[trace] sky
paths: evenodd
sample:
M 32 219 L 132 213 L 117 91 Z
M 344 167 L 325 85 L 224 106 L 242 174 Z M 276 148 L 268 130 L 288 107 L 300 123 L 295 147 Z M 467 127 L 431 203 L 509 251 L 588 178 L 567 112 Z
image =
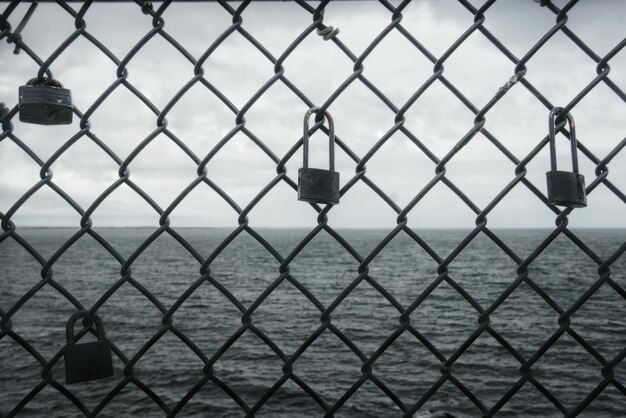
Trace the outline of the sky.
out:
M 528 61 L 526 78 L 555 105 L 564 106 L 596 77 L 596 63 L 560 31 Z M 365 58 L 363 74 L 399 108 L 433 74 L 433 64 L 395 29 Z M 514 75 L 515 65 L 477 31 L 444 62 L 444 75 L 479 109 Z M 443 158 L 473 126 L 474 115 L 438 80 L 407 110 L 405 126 L 439 158 Z M 240 109 L 274 73 L 273 64 L 236 31 L 204 63 L 204 76 Z M 353 62 L 333 43 L 312 32 L 284 62 L 284 75 L 317 105 L 322 104 L 352 73 Z M 367 175 L 402 208 L 435 176 L 435 164 L 402 133 L 395 133 L 366 165 Z M 235 114 L 205 87 L 197 83 L 167 114 L 168 128 L 201 159 L 235 126 Z M 208 177 L 244 208 L 276 175 L 276 164 L 247 137 L 239 132 L 216 155 L 207 166 Z M 479 132 L 446 166 L 446 176 L 482 209 L 515 177 L 515 165 Z M 359 80 L 354 81 L 329 108 L 337 136 L 361 158 L 394 124 L 395 114 Z M 518 83 L 487 113 L 485 127 L 520 160 L 547 135 L 549 110 Z M 130 164 L 130 178 L 165 209 L 196 177 L 197 165 L 168 138 L 160 134 Z M 193 76 L 193 66 L 158 34 L 128 62 L 128 80 L 161 110 Z M 300 138 L 307 105 L 279 80 L 246 112 L 246 127 L 281 159 Z M 118 165 L 87 137 L 80 138 L 52 166 L 53 180 L 85 209 L 118 178 Z M 156 128 L 156 117 L 122 85 L 90 116 L 91 130 L 123 160 Z M 79 38 L 52 63 L 53 75 L 72 91 L 73 102 L 83 113 L 116 79 L 117 66 L 84 38 Z M 572 110 L 579 141 L 602 159 L 626 137 L 626 104 L 602 82 Z M 519 59 L 555 24 L 556 15 L 533 1 L 500 0 L 488 9 L 484 25 Z M 402 25 L 437 58 L 474 22 L 474 16 L 456 1 L 414 1 L 403 12 Z M 243 13 L 243 27 L 277 57 L 312 23 L 312 15 L 294 2 L 253 2 Z M 165 29 L 197 59 L 230 26 L 232 18 L 218 3 L 175 3 L 164 12 Z M 150 18 L 131 2 L 123 4 L 95 3 L 85 16 L 87 30 L 121 60 L 152 27 Z M 602 57 L 625 38 L 626 1 L 581 0 L 568 14 L 567 27 Z M 391 21 L 391 13 L 376 1 L 333 2 L 326 8 L 324 23 L 340 28 L 339 38 L 357 57 Z M 342 228 L 389 228 L 395 226 L 397 214 L 363 182 L 356 183 L 329 213 L 329 224 Z M 252 227 L 312 227 L 318 214 L 309 204 L 298 201 L 296 191 L 281 181 L 248 214 Z M 441 182 L 408 214 L 409 226 L 416 228 L 473 228 L 477 216 Z M 0 212 L 4 213 L 39 180 L 39 167 L 10 139 L 0 141 Z M 201 184 L 171 213 L 171 226 L 236 226 L 238 214 L 206 184 Z M 554 227 L 555 214 L 521 183 L 487 216 L 489 227 Z M 21 35 L 32 50 L 45 60 L 74 29 L 73 18 L 57 4 L 40 4 Z M 158 214 L 126 185 L 113 192 L 92 214 L 93 226 L 158 226 Z M 48 187 L 41 188 L 11 218 L 19 226 L 79 226 L 80 216 Z M 626 227 L 626 205 L 602 184 L 588 196 L 588 208 L 575 210 L 570 216 L 570 227 Z M 24 52 L 16 56 L 5 38 L 0 45 L 0 102 L 16 106 L 18 87 L 37 74 L 38 67 Z M 14 117 L 14 134 L 45 161 L 80 129 L 78 117 L 69 126 L 41 126 L 24 124 Z M 528 166 L 527 178 L 545 193 L 549 158 L 547 147 Z M 609 165 L 609 180 L 626 192 L 626 152 L 621 152 Z M 311 167 L 326 167 L 327 138 L 318 132 L 311 141 Z M 610 61 L 612 81 L 626 91 L 626 51 L 622 50 Z M 355 163 L 338 147 L 335 160 L 343 185 L 355 175 Z M 299 150 L 287 165 L 287 175 L 296 180 L 303 156 Z M 595 167 L 584 155 L 578 157 L 588 184 L 595 178 Z M 570 169 L 568 146 L 559 140 L 559 168 Z M 21 3 L 9 20 L 14 29 L 29 5 Z

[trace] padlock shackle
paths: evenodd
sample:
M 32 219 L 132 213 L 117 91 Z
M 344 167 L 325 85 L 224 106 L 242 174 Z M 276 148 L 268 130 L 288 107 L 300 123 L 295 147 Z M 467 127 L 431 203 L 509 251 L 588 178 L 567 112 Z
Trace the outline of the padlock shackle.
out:
M 74 313 L 70 318 L 67 323 L 66 328 L 67 344 L 71 344 L 75 343 L 74 336 L 74 326 L 78 319 L 86 317 L 89 311 L 83 310 Z M 106 338 L 104 328 L 102 322 L 100 318 L 97 314 L 93 314 L 93 321 L 96 326 L 98 340 L 102 341 Z
M 39 77 L 35 77 L 27 81 L 26 85 L 31 86 L 45 85 L 53 87 L 63 88 L 63 86 L 58 80 L 49 78 L 41 79 L 37 78 Z
M 304 118 L 303 133 L 303 168 L 308 168 L 309 150 L 309 120 L 312 114 L 318 114 L 321 108 L 313 107 L 307 111 Z M 329 126 L 329 170 L 334 172 L 334 147 L 335 143 L 334 124 L 333 120 L 328 111 L 324 111 L 324 116 L 328 122 Z
M 549 133 L 550 151 L 551 171 L 557 171 L 556 144 L 556 130 L 557 120 L 561 115 L 563 108 L 559 107 L 556 107 L 551 110 L 549 117 Z M 578 174 L 577 141 L 574 119 L 569 111 L 565 116 L 568 122 L 570 132 L 569 136 L 571 149 L 572 165 L 573 172 Z

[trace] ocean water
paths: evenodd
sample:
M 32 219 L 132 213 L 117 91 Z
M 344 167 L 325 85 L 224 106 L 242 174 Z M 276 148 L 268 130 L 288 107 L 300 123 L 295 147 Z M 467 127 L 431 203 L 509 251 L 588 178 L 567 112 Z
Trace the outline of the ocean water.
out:
M 283 376 L 283 360 L 257 333 L 271 340 L 287 359 L 322 325 L 320 309 L 296 287 L 304 286 L 322 306 L 329 307 L 358 276 L 358 262 L 323 230 L 289 265 L 290 279 L 282 281 L 251 315 L 250 326 L 231 345 L 224 345 L 242 330 L 242 313 L 223 292 L 237 299 L 243 309 L 247 309 L 280 277 L 279 262 L 262 246 L 244 232 L 216 257 L 210 267 L 210 281 L 203 282 L 173 315 L 173 327 L 196 345 L 213 364 L 214 381 L 207 381 L 176 415 L 182 417 L 245 416 L 243 408 L 228 394 L 232 391 L 251 409 Z M 97 381 L 65 385 L 64 362 L 62 357 L 51 367 L 53 380 L 43 385 L 41 364 L 7 334 L 0 334 L 0 416 L 11 416 L 22 400 L 29 400 L 16 416 L 74 417 L 86 415 L 61 391 L 68 391 L 90 411 L 107 401 L 99 417 L 158 417 L 166 414 L 141 388 L 150 388 L 155 398 L 172 410 L 203 378 L 204 362 L 170 329 L 148 348 L 133 367 L 133 380 L 124 380 L 124 363 L 114 354 L 115 377 Z M 362 281 L 330 314 L 332 327 L 348 338 L 363 357 L 371 357 L 400 326 L 398 307 L 408 307 L 437 277 L 438 264 L 408 236 L 401 232 L 369 265 L 370 282 Z M 168 310 L 199 278 L 199 263 L 172 237 L 164 233 L 132 263 L 132 283 L 122 284 L 99 309 L 108 338 L 129 358 L 133 358 L 162 331 L 162 310 Z M 566 333 L 532 366 L 532 374 L 539 387 L 556 397 L 567 411 L 576 408 L 603 380 L 599 356 L 610 362 L 626 348 L 626 300 L 606 283 L 571 317 L 571 328 L 596 350 L 590 353 Z M 330 329 L 324 330 L 293 364 L 293 375 L 317 393 L 325 404 L 332 406 L 361 379 L 362 359 Z M 441 379 L 440 360 L 413 334 L 405 330 L 374 362 L 371 374 L 409 408 L 415 404 Z M 520 362 L 486 331 L 455 361 L 453 375 L 485 408 L 492 408 L 520 379 Z M 478 327 L 478 311 L 447 282 L 441 283 L 409 317 L 413 328 L 446 358 L 454 354 Z M 559 328 L 558 313 L 525 282 L 490 316 L 490 326 L 523 357 L 529 359 Z M 529 278 L 566 311 L 598 279 L 597 264 L 561 235 L 530 265 Z M 53 280 L 88 308 L 120 280 L 120 264 L 92 238 L 85 235 L 53 264 Z M 517 264 L 481 233 L 449 265 L 449 277 L 466 291 L 483 309 L 489 307 L 517 276 Z M 44 286 L 11 317 L 12 329 L 47 361 L 59 354 L 66 343 L 65 325 L 75 307 L 51 285 Z M 5 313 L 41 279 L 41 267 L 34 258 L 10 238 L 0 243 L 0 309 Z M 274 417 L 323 416 L 324 410 L 295 381 L 287 380 L 262 406 L 255 416 Z M 335 414 L 342 417 L 375 417 L 402 416 L 400 408 L 371 380 L 365 380 Z M 450 380 L 444 382 L 415 415 L 419 417 L 436 417 L 447 413 L 460 417 L 482 416 L 481 410 Z M 498 412 L 498 416 L 564 416 L 536 385 L 527 382 Z M 65 228 L 17 230 L 46 260 L 77 231 Z M 597 255 L 605 260 L 626 241 L 626 230 L 588 230 L 573 231 Z M 96 228 L 125 259 L 129 257 L 155 229 L 144 228 Z M 626 396 L 611 382 L 583 412 L 581 416 L 618 417 L 626 413 Z M 496 230 L 497 235 L 523 260 L 550 234 L 550 230 Z M 232 230 L 182 228 L 177 230 L 204 258 L 213 252 Z M 416 230 L 441 258 L 446 258 L 470 231 L 464 230 Z M 257 230 L 285 258 L 309 232 L 309 230 Z M 362 256 L 367 256 L 389 232 L 384 230 L 338 230 Z M 611 268 L 613 281 L 626 288 L 626 265 L 621 257 Z M 614 368 L 614 380 L 626 386 L 626 363 Z M 372 285 L 384 286 L 397 307 Z M 153 294 L 157 307 L 137 287 Z

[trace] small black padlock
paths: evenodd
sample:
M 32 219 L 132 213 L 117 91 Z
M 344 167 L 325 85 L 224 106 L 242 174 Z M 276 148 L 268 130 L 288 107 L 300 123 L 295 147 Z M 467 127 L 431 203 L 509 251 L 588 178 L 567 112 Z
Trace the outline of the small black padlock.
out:
M 35 77 L 19 88 L 19 113 L 21 122 L 46 125 L 72 124 L 73 108 L 71 100 L 71 93 L 69 89 L 65 89 L 57 80 L 41 80 Z
M 578 172 L 577 143 L 574 120 L 571 114 L 567 112 L 566 117 L 569 124 L 570 140 L 573 172 L 561 171 L 557 171 L 557 167 L 555 130 L 557 123 L 556 119 L 561 113 L 563 109 L 558 107 L 550 111 L 549 122 L 549 130 L 550 150 L 551 170 L 546 173 L 549 204 L 574 208 L 586 207 L 586 193 L 584 176 Z
M 334 172 L 334 149 L 335 141 L 333 120 L 327 111 L 324 115 L 329 124 L 329 170 L 312 168 L 308 168 L 309 144 L 309 120 L 311 115 L 319 112 L 320 108 L 314 107 L 309 110 L 305 115 L 304 122 L 303 145 L 303 167 L 298 170 L 298 199 L 305 202 L 325 204 L 338 204 L 340 199 L 340 187 L 339 172 Z
M 114 375 L 110 341 L 106 339 L 105 332 L 100 318 L 96 315 L 93 316 L 93 322 L 96 326 L 98 341 L 81 344 L 76 344 L 74 337 L 74 326 L 77 320 L 87 315 L 88 311 L 81 311 L 72 315 L 67 324 L 66 332 L 67 334 L 67 344 L 65 350 L 65 359 L 66 383 L 68 384 L 110 377 Z

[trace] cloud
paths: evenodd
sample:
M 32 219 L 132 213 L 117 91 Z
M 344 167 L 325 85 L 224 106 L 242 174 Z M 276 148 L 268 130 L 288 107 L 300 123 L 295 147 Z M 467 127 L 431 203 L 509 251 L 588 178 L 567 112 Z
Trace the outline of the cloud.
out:
M 247 39 L 235 32 L 216 49 L 203 66 L 205 79 L 240 110 L 274 75 L 274 65 Z M 474 114 L 438 80 L 407 110 L 405 127 L 438 158 L 443 158 L 473 126 Z M 399 109 L 433 73 L 433 64 L 399 32 L 393 31 L 364 59 L 364 75 Z M 528 62 L 526 78 L 555 105 L 568 104 L 596 75 L 596 63 L 560 32 Z M 235 113 L 202 83 L 197 83 L 174 105 L 167 117 L 169 129 L 201 160 L 235 127 Z M 514 73 L 515 65 L 477 31 L 444 62 L 444 75 L 479 110 Z M 312 33 L 284 60 L 284 77 L 319 106 L 353 74 L 353 62 L 335 45 Z M 239 132 L 207 164 L 209 177 L 243 209 L 276 175 L 275 163 L 247 136 Z M 367 164 L 367 175 L 402 208 L 435 176 L 435 163 L 400 131 L 389 139 Z M 395 113 L 373 92 L 357 79 L 330 105 L 338 137 L 361 158 L 394 126 Z M 160 134 L 129 164 L 131 178 L 165 209 L 196 176 L 197 164 L 166 135 Z M 128 80 L 161 111 L 194 75 L 193 64 L 158 34 L 128 62 Z M 448 178 L 482 209 L 514 178 L 515 165 L 480 133 L 448 163 Z M 156 116 L 122 84 L 90 116 L 91 132 L 123 160 L 157 128 Z M 548 109 L 519 83 L 487 114 L 485 127 L 521 161 L 547 133 Z M 279 79 L 246 113 L 246 128 L 281 159 L 302 135 L 302 118 L 308 106 Z M 85 209 L 118 177 L 118 165 L 87 136 L 83 136 L 52 164 L 55 182 Z M 86 39 L 79 38 L 51 66 L 56 77 L 71 89 L 75 105 L 83 112 L 116 80 L 117 66 Z M 601 160 L 624 138 L 625 105 L 611 90 L 601 83 L 573 111 L 581 141 Z M 403 13 L 402 25 L 437 58 L 474 22 L 474 16 L 458 2 L 412 2 Z M 496 2 L 486 13 L 485 25 L 519 59 L 554 25 L 556 17 L 549 9 L 530 2 Z M 217 3 L 173 3 L 164 14 L 166 30 L 197 60 L 231 24 L 233 18 Z M 276 58 L 313 22 L 310 14 L 293 2 L 254 2 L 243 13 L 243 27 Z M 88 30 L 121 60 L 151 28 L 151 19 L 133 4 L 95 4 L 85 16 Z M 325 23 L 341 28 L 339 38 L 358 57 L 391 21 L 391 14 L 376 2 L 332 2 L 325 12 Z M 602 56 L 618 43 L 626 12 L 625 3 L 605 1 L 578 5 L 569 14 L 568 26 Z M 358 183 L 329 214 L 333 226 L 362 227 L 393 227 L 397 215 L 363 183 Z M 0 142 L 0 211 L 5 213 L 39 178 L 37 164 L 8 138 Z M 259 226 L 311 226 L 315 221 L 315 211 L 296 199 L 296 192 L 282 182 L 250 214 L 250 223 Z M 56 4 L 41 4 L 22 34 L 25 42 L 44 59 L 74 30 L 72 18 Z M 234 226 L 236 212 L 205 184 L 201 184 L 173 213 L 172 220 L 186 226 Z M 450 190 L 439 192 L 440 185 L 414 209 L 419 227 L 473 227 L 475 216 Z M 514 216 L 498 210 L 489 218 L 490 226 L 552 226 L 554 216 L 520 184 L 502 203 Z M 94 215 L 100 225 L 153 225 L 157 216 L 133 191 L 121 191 L 105 201 Z M 79 216 L 61 199 L 54 198 L 49 190 L 24 205 L 13 218 L 25 225 L 79 225 Z M 590 208 L 577 211 L 571 226 L 625 227 L 624 204 L 601 185 L 589 196 Z M 18 86 L 35 75 L 38 68 L 26 54 L 12 55 L 13 45 L 0 44 L 0 101 L 16 106 Z M 22 124 L 14 117 L 14 133 L 44 161 L 80 130 L 78 120 L 68 127 L 44 127 Z M 528 178 L 543 192 L 548 162 L 546 148 L 528 167 Z M 312 166 L 326 166 L 326 140 L 319 133 L 312 138 Z M 355 162 L 337 147 L 337 166 L 344 184 L 355 175 Z M 611 60 L 611 77 L 624 90 L 624 51 Z M 621 188 L 625 166 L 617 157 L 608 176 Z M 295 180 L 302 159 L 300 151 L 287 162 L 288 175 Z M 595 178 L 594 165 L 581 155 L 581 166 L 589 184 Z M 14 28 L 27 7 L 21 4 L 9 20 Z M 566 146 L 558 148 L 565 167 Z M 449 208 L 451 215 L 441 216 L 441 207 Z

